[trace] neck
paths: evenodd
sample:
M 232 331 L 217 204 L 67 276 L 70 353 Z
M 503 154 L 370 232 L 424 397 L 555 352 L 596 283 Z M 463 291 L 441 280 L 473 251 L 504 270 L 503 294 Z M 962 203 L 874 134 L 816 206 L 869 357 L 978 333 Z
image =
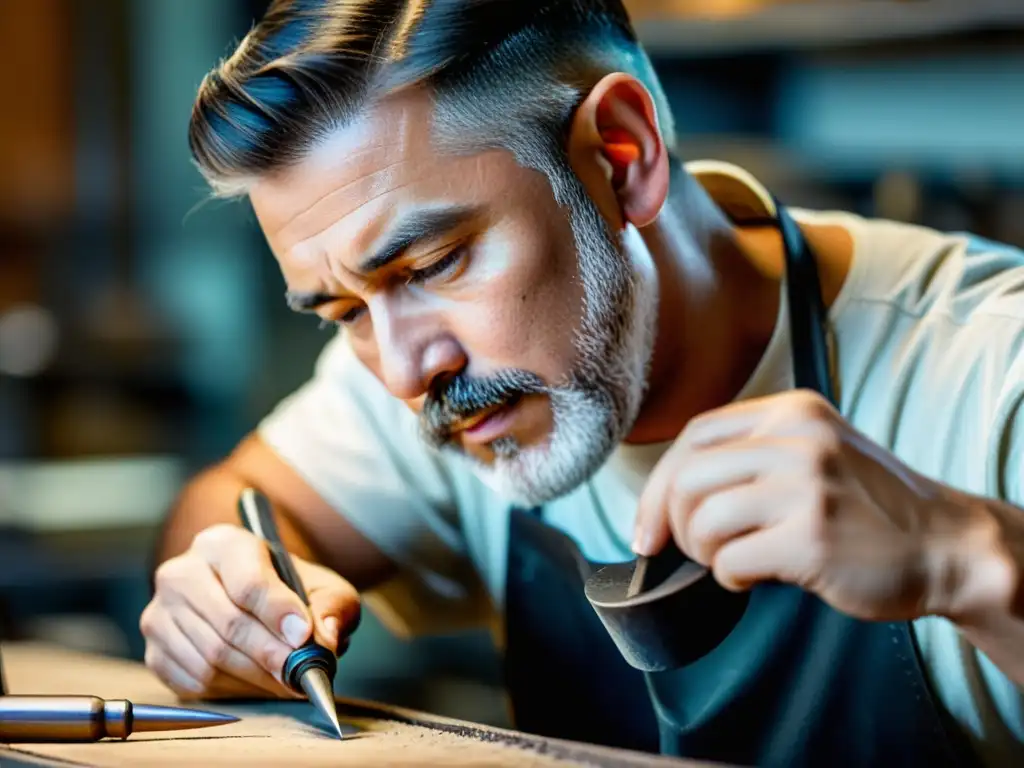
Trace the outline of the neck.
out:
M 781 245 L 765 238 L 765 233 L 738 231 L 692 177 L 682 172 L 672 181 L 672 190 L 660 216 L 640 233 L 657 269 L 659 289 L 657 331 L 650 372 L 648 392 L 636 424 L 627 438 L 628 443 L 659 442 L 674 439 L 693 416 L 728 403 L 738 394 L 763 355 L 775 325 L 779 307 L 779 289 L 783 269 Z

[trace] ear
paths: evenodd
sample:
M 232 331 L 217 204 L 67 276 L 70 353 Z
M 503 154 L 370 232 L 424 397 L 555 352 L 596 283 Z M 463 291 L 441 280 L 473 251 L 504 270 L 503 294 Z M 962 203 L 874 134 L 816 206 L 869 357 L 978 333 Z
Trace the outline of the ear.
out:
M 604 77 L 590 92 L 575 113 L 569 136 L 569 155 L 575 171 L 599 203 L 607 196 L 592 188 L 595 183 L 602 183 L 610 190 L 615 202 L 617 216 L 639 228 L 649 225 L 657 216 L 667 198 L 670 174 L 668 153 L 658 125 L 655 107 L 649 92 L 639 80 L 625 73 L 614 73 Z

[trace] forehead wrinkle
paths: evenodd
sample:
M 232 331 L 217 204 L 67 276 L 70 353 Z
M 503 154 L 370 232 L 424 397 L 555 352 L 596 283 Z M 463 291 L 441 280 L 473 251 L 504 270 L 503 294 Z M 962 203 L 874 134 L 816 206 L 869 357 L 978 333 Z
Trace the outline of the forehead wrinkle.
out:
M 387 157 L 392 152 L 403 154 L 408 145 L 408 133 L 411 122 L 407 119 L 387 119 L 393 110 L 385 106 L 377 120 L 368 115 L 323 140 L 305 159 L 304 163 L 319 165 L 318 158 L 325 153 L 329 160 L 324 166 L 328 172 L 335 166 L 351 165 L 362 158 L 380 151 Z M 292 216 L 272 233 L 274 237 L 280 237 L 321 203 L 357 183 L 401 164 L 401 159 L 386 165 L 370 174 L 349 182 L 340 187 L 332 188 Z M 370 136 L 361 141 L 357 139 L 356 148 L 353 152 L 344 151 L 345 137 L 365 135 L 368 130 Z M 385 131 L 374 131 L 374 125 L 379 119 L 384 121 Z M 341 156 L 340 162 L 329 162 L 335 156 Z
M 330 223 L 316 232 L 311 234 L 285 249 L 292 257 L 298 259 L 299 255 L 295 253 L 295 249 L 301 247 L 322 236 L 330 237 L 331 230 L 342 226 L 344 218 L 357 213 L 361 209 L 388 194 L 395 192 L 411 185 L 414 181 L 410 181 L 396 187 L 383 191 L 361 203 L 342 217 Z M 378 217 L 365 225 L 359 233 L 350 241 L 359 244 L 368 239 L 365 233 L 375 228 L 379 229 L 381 218 Z M 322 254 L 330 266 L 330 261 L 328 257 L 329 249 L 323 247 L 315 249 Z M 365 247 L 357 246 L 357 250 L 366 251 Z M 346 268 L 345 271 L 355 276 L 354 272 Z
M 318 155 L 326 153 L 328 161 L 313 173 L 331 172 L 333 166 L 339 168 L 350 167 L 359 159 L 379 152 L 384 155 L 385 165 L 340 186 L 330 188 L 307 206 L 293 215 L 268 236 L 279 242 L 285 250 L 295 245 L 289 242 L 289 234 L 322 204 L 364 182 L 373 186 L 382 175 L 399 167 L 406 161 L 416 161 L 419 153 L 415 152 L 416 140 L 423 135 L 422 122 L 417 116 L 423 111 L 419 101 L 399 97 L 379 104 L 355 123 L 326 138 L 305 160 L 316 168 Z M 351 153 L 344 151 L 347 138 L 356 138 L 357 149 Z M 399 159 L 386 162 L 397 154 Z M 316 237 L 322 230 L 306 237 Z M 377 130 L 374 126 L 382 126 L 384 130 Z M 340 158 L 334 162 L 330 161 L 332 157 Z M 348 216 L 351 211 L 340 216 Z
M 317 149 L 314 149 L 308 154 L 296 165 L 282 171 L 281 180 L 287 183 L 287 172 L 301 172 L 304 165 L 315 161 L 319 154 L 327 151 L 330 142 L 326 142 Z M 382 143 L 366 145 L 347 155 L 345 160 L 350 161 L 380 150 L 385 150 L 392 146 L 395 142 L 382 142 Z M 317 203 L 319 199 L 312 202 L 309 206 L 296 212 L 283 226 L 302 215 Z M 329 168 L 331 164 L 327 162 L 324 166 Z
M 358 212 L 361 208 L 385 195 L 395 192 L 409 186 L 410 182 L 406 182 L 397 186 L 389 187 L 360 202 L 357 206 L 331 218 L 333 219 L 319 229 L 308 234 L 304 234 L 298 239 L 291 243 L 282 240 L 280 229 L 274 239 L 285 252 L 293 249 L 300 244 L 316 237 L 328 230 L 346 218 Z M 373 181 L 377 176 L 391 170 L 406 161 L 402 160 L 378 170 L 346 185 L 325 196 L 322 200 L 360 183 L 365 183 L 370 187 L 381 186 Z
M 406 159 L 399 159 L 369 173 L 358 177 L 326 192 L 279 227 L 271 236 L 280 240 L 288 231 L 296 226 L 319 206 L 333 197 L 361 183 L 371 183 L 374 178 L 401 165 Z

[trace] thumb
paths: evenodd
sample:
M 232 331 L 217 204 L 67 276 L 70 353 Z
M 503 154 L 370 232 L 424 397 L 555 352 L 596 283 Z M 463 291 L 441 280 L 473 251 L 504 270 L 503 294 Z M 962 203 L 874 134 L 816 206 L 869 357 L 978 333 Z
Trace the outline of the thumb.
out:
M 239 605 L 246 609 L 274 631 L 283 641 L 293 648 L 301 647 L 310 636 L 312 629 L 310 611 L 299 596 L 280 578 L 271 565 L 263 589 L 256 589 L 252 599 L 244 599 Z
M 290 646 L 296 648 L 302 645 L 309 636 L 312 628 L 308 609 L 299 596 L 281 580 L 275 570 L 267 547 L 256 537 L 240 528 L 225 525 L 211 528 L 197 536 L 194 546 L 216 574 L 231 602 L 254 617 Z
M 347 581 L 334 572 L 322 567 L 304 563 L 300 569 L 307 591 L 310 604 L 309 608 L 314 624 L 314 635 L 318 643 L 340 656 L 347 647 L 349 637 L 359 624 L 361 616 L 361 601 L 357 590 Z
M 672 464 L 663 458 L 650 475 L 638 501 L 637 511 L 634 523 L 634 539 L 631 547 L 634 553 L 640 556 L 654 556 L 664 548 L 671 536 L 671 525 L 667 512 L 667 505 L 674 476 Z

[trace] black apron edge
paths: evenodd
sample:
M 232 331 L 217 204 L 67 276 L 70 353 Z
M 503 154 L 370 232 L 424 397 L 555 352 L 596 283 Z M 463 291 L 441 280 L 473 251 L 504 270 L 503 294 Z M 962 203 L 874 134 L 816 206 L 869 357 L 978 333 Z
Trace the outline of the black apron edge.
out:
M 923 653 L 917 638 L 913 620 L 892 623 L 893 632 L 899 635 L 905 632 L 905 639 L 910 651 L 909 655 L 903 658 L 912 677 L 919 685 L 922 695 L 939 715 L 939 721 L 936 736 L 942 740 L 947 752 L 956 765 L 977 765 L 979 759 L 962 729 L 939 698 L 924 660 Z

